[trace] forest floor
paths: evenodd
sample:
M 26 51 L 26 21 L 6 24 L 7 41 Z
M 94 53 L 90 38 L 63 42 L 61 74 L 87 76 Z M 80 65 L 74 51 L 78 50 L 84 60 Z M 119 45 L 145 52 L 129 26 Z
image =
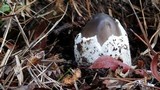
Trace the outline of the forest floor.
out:
M 57 90 L 65 90 L 69 89 L 74 90 L 120 90 L 160 90 L 160 78 L 159 71 L 160 65 L 159 63 L 160 57 L 160 0 L 93 0 L 20 0 L 18 3 L 18 0 L 3 0 L 3 2 L 0 2 L 0 35 L 0 89 L 5 90 L 46 90 L 50 89 Z M 131 69 L 124 73 L 122 73 L 123 68 L 119 67 L 114 71 L 108 68 L 94 69 L 90 68 L 86 65 L 78 65 L 74 57 L 74 40 L 75 36 L 79 33 L 88 21 L 91 20 L 92 16 L 98 13 L 103 13 L 101 12 L 108 14 L 113 17 L 118 19 L 127 32 L 129 39 L 131 53 L 132 59 L 132 65 L 137 67 Z

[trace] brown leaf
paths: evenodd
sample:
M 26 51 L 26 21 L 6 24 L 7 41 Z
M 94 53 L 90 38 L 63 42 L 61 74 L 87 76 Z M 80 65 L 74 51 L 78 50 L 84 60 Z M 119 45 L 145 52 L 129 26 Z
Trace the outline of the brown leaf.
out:
M 156 78 L 160 83 L 160 76 L 157 70 L 159 69 L 157 69 L 158 59 L 160 54 L 159 53 L 154 56 L 152 61 L 151 62 L 150 68 L 153 76 L 155 77 L 153 78 Z
M 32 56 L 27 63 L 27 66 L 37 65 L 40 61 L 40 59 L 34 56 Z
M 65 85 L 70 85 L 74 84 L 75 80 L 73 79 L 72 75 L 68 75 L 66 77 L 65 75 L 65 79 L 64 77 L 62 81 Z
M 98 58 L 90 67 L 92 69 L 105 68 L 109 68 L 114 71 L 119 67 L 123 67 L 123 72 L 127 72 L 130 68 L 131 70 L 131 67 L 118 60 L 115 59 L 109 56 L 102 56 Z
M 36 54 L 37 55 L 31 56 L 32 57 L 28 60 L 27 65 L 27 66 L 38 65 L 36 64 L 40 63 L 41 60 L 45 55 L 44 51 L 42 51 Z
M 81 77 L 81 73 L 80 69 L 75 69 L 77 70 L 73 70 L 73 75 L 67 75 L 67 76 L 63 78 L 62 82 L 66 85 L 73 85 L 78 79 L 79 78 Z

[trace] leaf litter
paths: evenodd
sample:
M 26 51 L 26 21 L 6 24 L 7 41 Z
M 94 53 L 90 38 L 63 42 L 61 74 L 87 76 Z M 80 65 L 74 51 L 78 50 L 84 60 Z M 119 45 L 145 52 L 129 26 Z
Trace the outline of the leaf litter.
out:
M 1 27 L 0 34 L 0 88 L 4 90 L 8 89 L 11 90 L 35 90 L 39 89 L 43 90 L 50 89 L 63 90 L 68 89 L 79 90 L 112 89 L 110 90 L 119 89 L 126 89 L 133 90 L 137 89 L 144 90 L 153 90 L 151 89 L 160 90 L 159 62 L 160 40 L 159 42 L 160 32 L 160 8 L 160 4 L 159 0 L 143 0 L 145 1 L 123 0 L 119 1 L 113 0 L 67 0 L 44 0 L 46 1 L 38 0 L 24 0 L 20 1 L 14 0 L 4 0 L 0 5 L 1 12 L 0 13 L 0 29 Z M 98 61 L 91 65 L 91 64 L 84 63 L 83 65 L 79 65 L 75 60 L 73 51 L 74 37 L 80 32 L 87 22 L 94 14 L 103 12 L 108 14 L 120 20 L 120 21 L 128 33 L 132 58 L 133 66 L 135 67 L 130 67 L 119 61 L 114 61 L 111 57 L 107 56 L 101 57 Z

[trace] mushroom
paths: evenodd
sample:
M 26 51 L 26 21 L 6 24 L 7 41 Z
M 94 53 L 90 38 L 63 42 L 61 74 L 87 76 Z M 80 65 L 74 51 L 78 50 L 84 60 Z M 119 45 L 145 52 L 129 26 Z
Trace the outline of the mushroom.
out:
M 124 63 L 130 66 L 131 66 L 131 59 L 129 43 L 128 37 L 126 32 L 118 20 L 113 18 L 112 17 L 108 15 L 103 13 L 98 13 L 100 14 L 97 14 L 87 23 L 83 29 L 75 38 L 74 52 L 76 61 L 79 63 L 92 63 L 98 58 L 104 55 L 108 55 L 118 60 L 120 60 Z

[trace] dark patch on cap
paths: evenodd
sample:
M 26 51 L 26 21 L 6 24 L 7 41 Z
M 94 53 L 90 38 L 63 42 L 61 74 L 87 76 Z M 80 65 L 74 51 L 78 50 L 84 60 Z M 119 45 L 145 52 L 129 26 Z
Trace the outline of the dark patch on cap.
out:
M 119 48 L 119 53 L 121 53 L 121 48 Z
M 116 51 L 118 49 L 114 47 L 113 50 L 114 51 Z
M 122 58 L 121 60 L 120 58 L 120 56 L 117 60 L 123 62 Z
M 77 49 L 80 53 L 82 50 L 82 43 L 83 42 L 77 44 Z
M 86 62 L 88 62 L 86 58 L 84 57 L 82 57 L 82 62 L 88 63 Z

